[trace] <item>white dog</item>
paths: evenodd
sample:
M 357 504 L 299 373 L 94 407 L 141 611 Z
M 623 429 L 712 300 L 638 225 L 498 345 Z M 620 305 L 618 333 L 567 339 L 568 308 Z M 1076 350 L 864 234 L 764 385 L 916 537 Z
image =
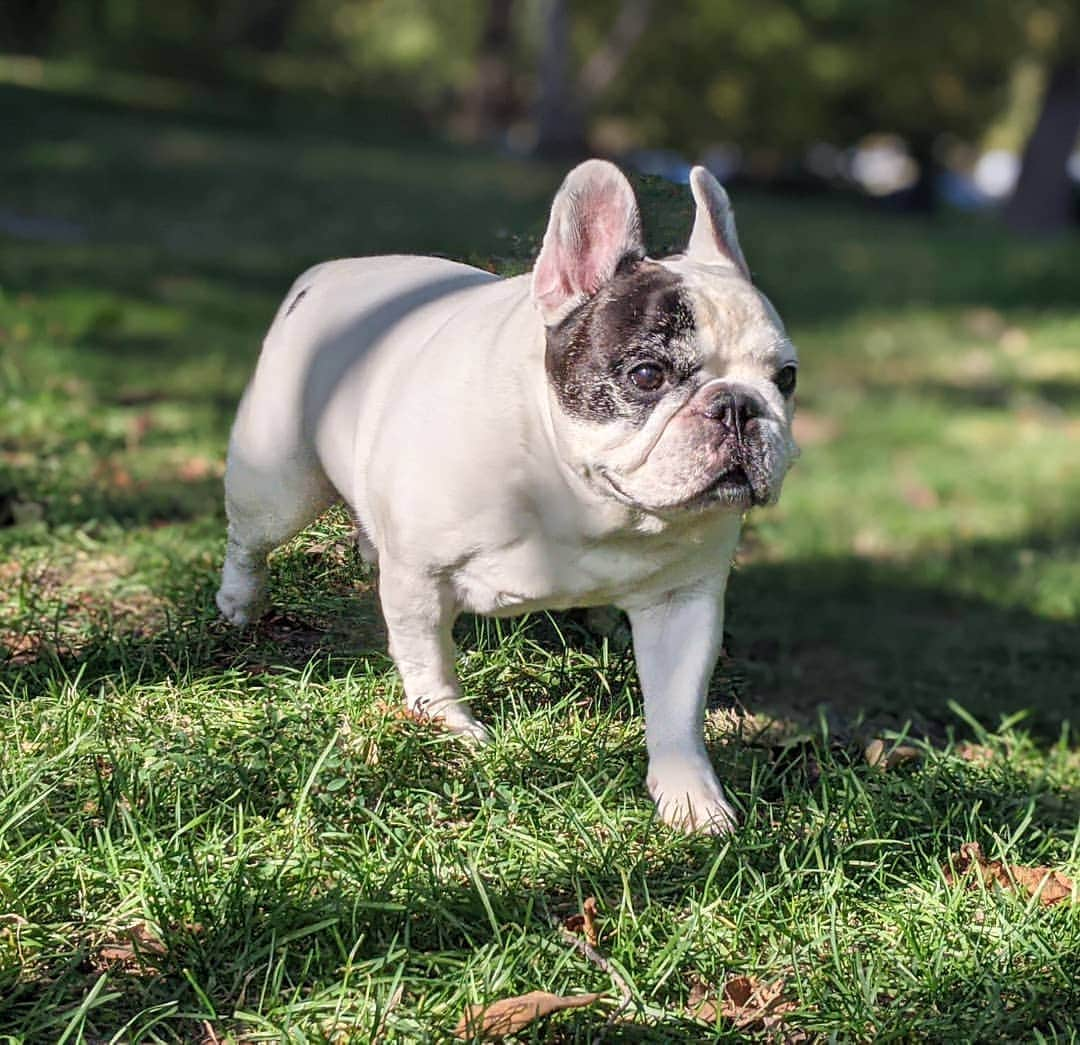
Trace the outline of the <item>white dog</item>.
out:
M 706 753 L 702 730 L 707 686 L 720 649 L 725 587 L 744 512 L 775 500 L 795 451 L 791 433 L 797 355 L 776 312 L 751 282 L 725 191 L 703 167 L 690 175 L 697 216 L 685 254 L 659 259 L 646 257 L 633 190 L 616 166 L 592 159 L 570 172 L 556 198 L 533 274 L 506 279 L 448 260 L 410 256 L 360 258 L 323 263 L 300 276 L 277 314 L 233 426 L 226 476 L 228 545 L 217 606 L 236 625 L 250 621 L 261 599 L 267 554 L 341 499 L 357 518 L 363 555 L 378 563 L 381 604 L 408 706 L 479 742 L 488 736 L 469 710 L 455 675 L 451 627 L 461 611 L 503 616 L 537 610 L 615 604 L 629 615 L 645 708 L 649 788 L 665 821 L 688 830 L 726 831 L 736 822 Z

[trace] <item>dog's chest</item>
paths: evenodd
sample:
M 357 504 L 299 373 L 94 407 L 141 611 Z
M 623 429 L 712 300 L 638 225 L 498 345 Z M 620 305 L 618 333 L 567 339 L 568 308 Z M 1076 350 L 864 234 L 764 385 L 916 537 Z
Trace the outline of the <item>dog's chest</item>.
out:
M 498 616 L 508 616 L 531 611 L 612 604 L 623 606 L 641 596 L 673 590 L 726 572 L 738 538 L 739 520 L 698 532 L 641 536 L 579 543 L 534 539 L 476 553 L 454 573 L 454 587 L 460 607 L 470 612 Z

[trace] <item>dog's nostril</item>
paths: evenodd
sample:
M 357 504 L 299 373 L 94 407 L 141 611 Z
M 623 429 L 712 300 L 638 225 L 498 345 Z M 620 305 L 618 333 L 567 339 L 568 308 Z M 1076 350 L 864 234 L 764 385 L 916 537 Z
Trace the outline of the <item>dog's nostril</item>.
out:
M 741 433 L 742 428 L 750 419 L 758 416 L 761 412 L 761 403 L 752 394 L 736 389 L 725 389 L 716 395 L 706 407 L 705 414 L 711 419 L 719 422 L 728 430 Z

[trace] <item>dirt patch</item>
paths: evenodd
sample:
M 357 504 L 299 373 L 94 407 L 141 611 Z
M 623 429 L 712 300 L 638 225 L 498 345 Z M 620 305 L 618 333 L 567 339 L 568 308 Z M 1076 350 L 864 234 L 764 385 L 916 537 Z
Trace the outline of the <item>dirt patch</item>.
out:
M 14 562 L 4 564 L 0 576 L 5 592 L 0 598 L 0 662 L 6 661 L 17 666 L 32 663 L 45 655 L 68 656 L 77 654 L 94 637 L 104 632 L 150 634 L 165 622 L 165 601 L 145 586 L 125 583 L 133 572 L 133 565 L 127 557 L 113 553 L 93 554 L 81 552 L 62 562 L 26 564 Z

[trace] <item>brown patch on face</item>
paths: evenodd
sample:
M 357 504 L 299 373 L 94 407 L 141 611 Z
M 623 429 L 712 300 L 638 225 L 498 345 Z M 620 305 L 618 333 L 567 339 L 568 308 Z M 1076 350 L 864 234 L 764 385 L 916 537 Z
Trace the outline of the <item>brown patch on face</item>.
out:
M 660 398 L 690 377 L 699 365 L 689 336 L 695 328 L 694 312 L 680 277 L 656 262 L 632 259 L 619 267 L 611 282 L 558 325 L 547 331 L 546 369 L 563 409 L 575 418 L 600 423 L 618 420 L 644 421 Z M 665 383 L 654 391 L 641 391 L 628 378 L 628 370 L 641 362 L 658 363 L 665 372 Z

